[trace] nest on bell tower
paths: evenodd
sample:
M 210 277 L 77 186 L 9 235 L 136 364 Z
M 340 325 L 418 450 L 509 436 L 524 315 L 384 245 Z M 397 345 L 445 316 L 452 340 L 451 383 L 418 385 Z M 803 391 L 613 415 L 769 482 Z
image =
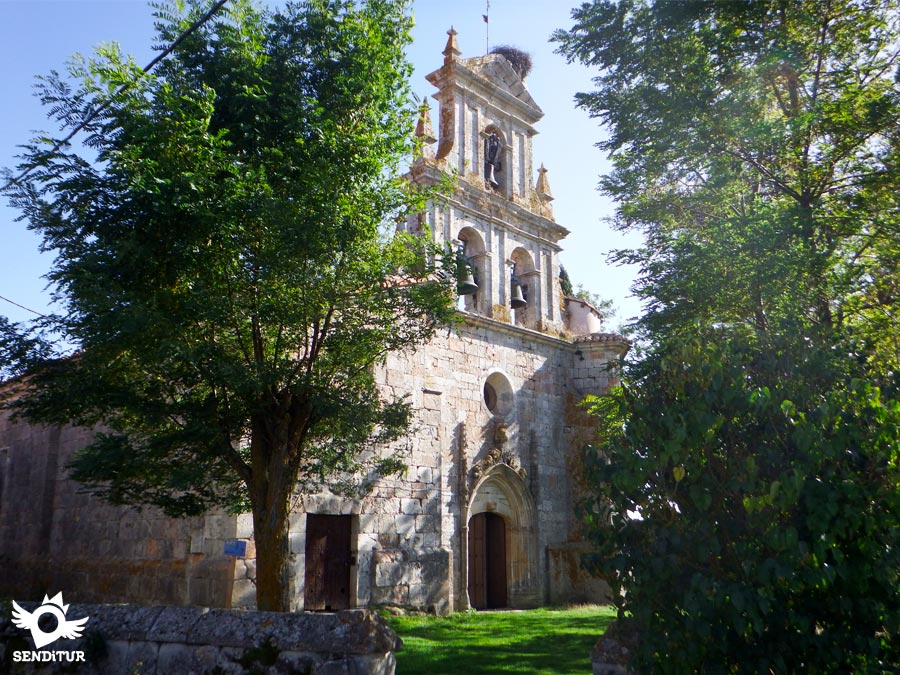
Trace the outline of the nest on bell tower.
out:
M 516 47 L 508 45 L 497 45 L 489 52 L 492 54 L 498 54 L 502 56 L 510 63 L 520 79 L 524 80 L 531 71 L 533 66 L 532 59 L 530 54 Z

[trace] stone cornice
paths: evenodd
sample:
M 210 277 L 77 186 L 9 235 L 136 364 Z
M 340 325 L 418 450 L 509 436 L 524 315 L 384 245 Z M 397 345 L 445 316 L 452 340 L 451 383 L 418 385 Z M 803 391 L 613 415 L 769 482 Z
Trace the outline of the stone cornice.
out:
M 575 336 L 572 341 L 578 349 L 596 349 L 613 347 L 619 353 L 620 357 L 624 357 L 628 353 L 633 343 L 625 337 L 617 333 L 591 333 L 593 334 Z
M 502 70 L 506 67 L 511 80 L 514 79 L 522 89 L 517 95 L 503 87 L 506 83 L 488 79 L 484 74 L 474 71 L 470 66 L 482 66 L 490 56 L 451 61 L 426 76 L 426 80 L 440 90 L 432 96 L 440 101 L 448 86 L 452 84 L 457 90 L 478 96 L 487 105 L 506 115 L 512 114 L 533 134 L 538 133 L 531 127 L 545 115 L 503 56 L 496 56 L 496 63 L 490 64 Z
M 620 355 L 624 356 L 631 346 L 631 341 L 618 333 L 597 333 L 586 335 L 564 337 L 552 335 L 528 328 L 511 324 L 481 315 L 460 310 L 458 312 L 465 325 L 493 330 L 503 334 L 533 340 L 574 354 L 585 347 L 614 347 Z
M 458 188 L 453 195 L 448 195 L 438 198 L 443 202 L 472 212 L 494 224 L 550 247 L 557 252 L 564 250 L 557 242 L 569 234 L 570 230 L 552 220 L 500 195 L 491 193 L 461 177 L 457 177 Z M 437 184 L 448 174 L 437 165 L 440 160 L 420 159 L 414 163 L 407 175 L 412 181 L 422 184 Z M 486 212 L 478 202 L 486 200 L 499 211 L 508 213 L 510 218 L 506 219 Z
M 511 324 L 481 315 L 460 310 L 459 313 L 465 324 L 470 326 L 490 329 L 508 335 L 529 339 L 564 350 L 575 352 L 576 346 L 571 340 L 561 337 L 552 335 L 535 330 Z
M 500 211 L 507 211 L 510 216 L 509 220 L 487 213 L 479 209 L 474 209 L 495 223 L 535 239 L 539 239 L 543 243 L 548 243 L 558 251 L 563 249 L 556 243 L 570 234 L 570 230 L 550 219 L 531 210 L 512 200 L 485 190 L 467 180 L 460 178 L 459 183 L 460 193 L 473 202 L 480 200 L 486 200 Z M 472 209 L 475 205 L 467 205 L 455 196 L 449 200 L 460 206 L 467 206 Z

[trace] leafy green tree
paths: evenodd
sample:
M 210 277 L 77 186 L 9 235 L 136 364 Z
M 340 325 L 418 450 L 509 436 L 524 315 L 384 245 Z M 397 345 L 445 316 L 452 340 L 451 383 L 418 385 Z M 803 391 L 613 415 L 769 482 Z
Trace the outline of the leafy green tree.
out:
M 642 644 L 634 665 L 649 672 L 757 672 L 802 673 L 891 672 L 900 660 L 900 397 L 897 340 L 900 227 L 898 155 L 900 112 L 898 6 L 894 1 L 608 2 L 596 0 L 573 11 L 574 27 L 554 34 L 564 55 L 597 68 L 596 90 L 578 95 L 578 103 L 610 129 L 600 146 L 611 154 L 614 168 L 600 186 L 618 202 L 617 225 L 644 233 L 645 245 L 618 257 L 642 267 L 636 289 L 647 311 L 636 327 L 640 350 L 624 368 L 622 387 L 612 396 L 592 401 L 601 434 L 586 458 L 599 491 L 587 510 L 607 553 L 606 568 L 626 591 L 620 606 L 640 629 Z
M 572 297 L 574 294 L 574 289 L 570 278 L 566 269 L 560 264 L 559 271 L 559 278 L 560 288 L 564 296 Z
M 292 607 L 288 506 L 296 492 L 363 489 L 369 480 L 403 466 L 388 446 L 402 438 L 411 421 L 409 402 L 381 398 L 373 370 L 390 353 L 416 346 L 452 319 L 454 297 L 439 252 L 429 250 L 423 241 L 392 234 L 393 220 L 420 206 L 424 198 L 396 176 L 408 151 L 415 108 L 407 84 L 410 69 L 403 55 L 411 24 L 406 0 L 311 0 L 274 11 L 258 9 L 248 0 L 236 0 L 192 34 L 149 75 L 111 45 L 101 47 L 94 59 L 74 59 L 67 78 L 54 74 L 42 80 L 40 95 L 65 132 L 103 108 L 84 128 L 85 148 L 52 150 L 53 138 L 40 138 L 26 148 L 22 165 L 36 168 L 7 192 L 56 258 L 49 276 L 65 311 L 14 331 L 4 324 L 5 353 L 19 357 L 11 371 L 29 376 L 27 393 L 13 404 L 32 420 L 58 424 L 69 422 L 103 429 L 73 462 L 73 477 L 115 504 L 154 504 L 174 516 L 196 515 L 214 506 L 252 510 L 258 565 L 257 603 L 260 609 L 284 611 Z M 165 4 L 157 13 L 160 45 L 170 44 L 204 13 L 206 2 L 192 0 L 182 8 Z M 48 353 L 47 334 L 75 348 L 70 356 Z

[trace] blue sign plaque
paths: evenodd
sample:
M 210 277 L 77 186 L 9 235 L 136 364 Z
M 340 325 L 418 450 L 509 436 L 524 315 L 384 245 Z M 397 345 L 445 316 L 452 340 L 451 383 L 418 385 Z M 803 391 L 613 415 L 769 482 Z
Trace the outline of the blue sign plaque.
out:
M 236 557 L 245 557 L 247 549 L 247 542 L 243 540 L 233 539 L 227 539 L 224 543 L 224 555 Z

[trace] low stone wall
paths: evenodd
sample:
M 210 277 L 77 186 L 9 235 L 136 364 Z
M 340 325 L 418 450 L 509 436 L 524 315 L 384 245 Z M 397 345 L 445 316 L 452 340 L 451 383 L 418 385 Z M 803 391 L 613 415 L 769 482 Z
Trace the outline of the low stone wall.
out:
M 60 639 L 35 652 L 30 632 L 17 627 L 12 623 L 10 603 L 2 602 L 0 606 L 0 672 L 15 674 L 74 673 L 89 675 L 123 675 L 226 674 L 391 675 L 395 672 L 394 652 L 403 643 L 377 614 L 363 610 L 351 610 L 330 614 L 252 612 L 182 607 L 71 604 L 64 617 L 68 621 L 89 617 L 81 639 Z M 18 603 L 31 613 L 39 603 Z M 56 662 L 32 662 L 48 660 L 50 654 Z

